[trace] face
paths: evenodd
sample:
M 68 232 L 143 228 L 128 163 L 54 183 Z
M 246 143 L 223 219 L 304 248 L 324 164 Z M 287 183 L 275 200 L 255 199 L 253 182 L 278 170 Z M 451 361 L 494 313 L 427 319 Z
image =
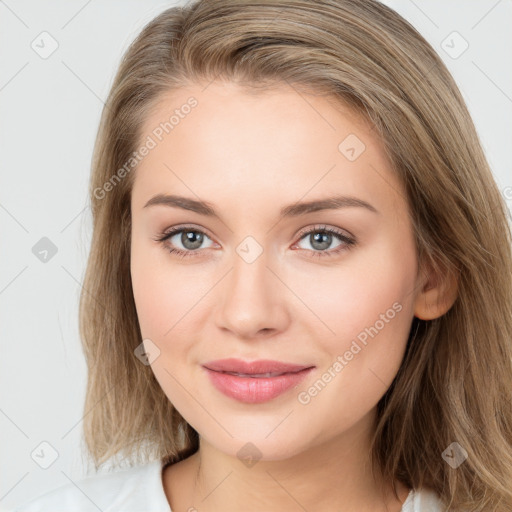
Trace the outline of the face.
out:
M 132 194 L 131 278 L 139 322 L 154 374 L 168 398 L 205 441 L 233 457 L 248 441 L 256 445 L 263 460 L 283 459 L 340 438 L 370 421 L 378 403 L 400 368 L 413 316 L 417 284 L 417 263 L 413 233 L 404 192 L 392 170 L 379 139 L 366 122 L 332 98 L 302 94 L 285 85 L 259 94 L 248 93 L 234 84 L 212 82 L 207 88 L 197 85 L 169 92 L 146 120 L 140 141 L 151 147 L 137 166 Z M 203 366 L 227 357 L 247 362 L 269 360 L 298 365 L 306 370 L 286 374 L 276 367 L 241 368 L 256 376 L 232 376 Z M 163 196 L 185 197 L 177 202 Z M 261 377 L 264 372 L 281 375 Z M 170 112 L 176 114 L 169 125 Z M 338 201 L 317 203 L 334 198 Z

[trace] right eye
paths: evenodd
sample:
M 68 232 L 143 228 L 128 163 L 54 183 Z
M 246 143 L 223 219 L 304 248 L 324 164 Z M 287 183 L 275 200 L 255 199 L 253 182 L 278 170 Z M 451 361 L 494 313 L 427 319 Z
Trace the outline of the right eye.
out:
M 190 227 L 177 226 L 167 230 L 159 235 L 156 240 L 164 245 L 170 254 L 174 254 L 180 257 L 196 256 L 200 254 L 199 247 L 203 244 L 205 237 L 209 239 L 208 235 L 199 229 Z M 182 248 L 178 246 L 181 244 Z

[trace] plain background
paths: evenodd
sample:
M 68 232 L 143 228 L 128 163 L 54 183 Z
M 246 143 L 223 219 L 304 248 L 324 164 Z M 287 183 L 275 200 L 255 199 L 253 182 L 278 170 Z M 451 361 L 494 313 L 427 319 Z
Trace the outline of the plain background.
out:
M 0 461 L 0 511 L 4 511 L 46 491 L 86 476 L 81 450 L 81 432 L 86 379 L 85 365 L 78 334 L 78 300 L 91 237 L 91 222 L 87 191 L 93 145 L 101 111 L 122 53 L 147 22 L 174 3 L 151 0 L 70 1 L 0 0 L 0 142 L 1 158 L 0 223 L 1 256 L 0 275 L 1 355 L 0 364 L 0 423 L 2 454 Z M 436 49 L 456 79 L 469 108 L 500 189 L 512 207 L 512 29 L 512 0 L 388 0 L 384 1 L 412 23 Z M 44 263 L 32 251 L 44 236 L 51 240 L 55 251 Z M 47 51 L 54 39 L 59 47 L 45 59 L 32 48 L 44 37 Z M 54 463 L 45 470 L 33 460 L 50 461 L 54 449 L 58 455 Z M 470 45 L 460 56 L 463 40 L 451 32 L 456 31 Z

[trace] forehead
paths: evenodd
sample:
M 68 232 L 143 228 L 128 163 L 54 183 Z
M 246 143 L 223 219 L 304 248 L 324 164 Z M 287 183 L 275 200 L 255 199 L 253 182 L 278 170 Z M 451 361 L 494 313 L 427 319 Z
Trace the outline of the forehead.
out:
M 289 85 L 285 83 L 278 83 L 266 88 L 247 85 L 243 86 L 232 82 L 214 82 L 200 85 L 192 83 L 184 87 L 167 91 L 159 96 L 149 111 L 143 124 L 142 133 L 147 134 L 163 129 L 163 136 L 169 135 L 178 136 L 180 132 L 186 131 L 186 124 L 194 124 L 195 129 L 202 129 L 196 134 L 198 138 L 205 133 L 210 138 L 214 135 L 213 131 L 218 131 L 220 135 L 229 135 L 229 128 L 240 136 L 245 134 L 248 138 L 256 132 L 270 134 L 274 139 L 278 136 L 280 141 L 301 136 L 308 138 L 314 133 L 335 132 L 347 127 L 369 142 L 379 142 L 375 134 L 371 134 L 373 127 L 361 114 L 338 98 Z M 193 122 L 200 117 L 200 123 Z
M 213 82 L 206 86 L 196 84 L 166 92 L 153 107 L 144 122 L 140 140 L 153 139 L 154 146 L 137 166 L 133 195 L 134 202 L 139 203 L 151 193 L 171 192 L 177 188 L 199 196 L 214 195 L 220 199 L 238 197 L 243 201 L 265 193 L 268 205 L 285 196 L 291 201 L 298 200 L 306 194 L 311 198 L 334 190 L 350 194 L 366 193 L 366 199 L 389 195 L 387 199 L 396 203 L 401 197 L 390 197 L 400 189 L 381 141 L 369 122 L 346 105 L 332 97 L 305 93 L 285 84 L 266 90 L 250 90 L 229 82 Z

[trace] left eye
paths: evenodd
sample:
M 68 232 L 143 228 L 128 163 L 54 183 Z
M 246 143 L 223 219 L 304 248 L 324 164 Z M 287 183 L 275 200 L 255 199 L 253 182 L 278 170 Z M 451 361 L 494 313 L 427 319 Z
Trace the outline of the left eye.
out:
M 324 226 L 316 226 L 316 227 L 300 234 L 301 236 L 300 240 L 307 239 L 312 247 L 312 257 L 323 257 L 335 255 L 345 250 L 349 249 L 356 244 L 355 239 L 336 229 Z M 328 251 L 324 250 L 331 246 L 333 238 L 337 238 L 341 242 L 332 250 Z
M 306 239 L 315 252 L 320 252 L 325 253 L 325 250 L 330 248 L 333 242 L 333 239 L 337 238 L 340 242 L 334 249 L 326 254 L 336 253 L 354 244 L 354 240 L 346 235 L 336 230 L 329 228 L 317 228 L 308 231 L 301 236 L 301 240 Z M 340 247 L 341 245 L 341 249 L 337 249 Z
M 320 226 L 301 233 L 299 241 L 307 238 L 310 244 L 314 248 L 305 250 L 312 252 L 312 256 L 317 257 L 329 256 L 350 248 L 356 243 L 355 239 L 336 229 Z M 195 256 L 199 254 L 199 250 L 205 239 L 212 240 L 202 231 L 194 228 L 178 227 L 167 231 L 158 237 L 156 241 L 163 243 L 166 247 L 168 251 L 182 257 Z M 333 238 L 337 238 L 340 242 L 334 250 L 326 251 L 332 244 Z M 183 249 L 176 247 L 177 242 L 181 244 Z M 296 247 L 298 243 L 291 246 Z

